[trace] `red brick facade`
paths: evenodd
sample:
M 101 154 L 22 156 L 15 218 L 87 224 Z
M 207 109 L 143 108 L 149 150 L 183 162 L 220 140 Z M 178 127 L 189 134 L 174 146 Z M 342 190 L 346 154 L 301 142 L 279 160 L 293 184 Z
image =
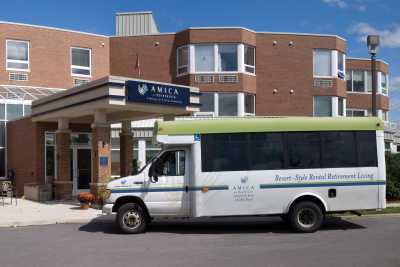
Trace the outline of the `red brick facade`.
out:
M 71 59 L 70 51 L 71 47 L 75 47 L 90 48 L 92 56 L 92 75 L 91 80 L 97 79 L 105 76 L 109 74 L 109 38 L 100 36 L 46 28 L 0 23 L 0 84 L 10 84 L 56 88 L 69 88 L 73 86 L 73 78 L 71 75 Z M 10 81 L 8 76 L 11 71 L 6 71 L 6 40 L 20 40 L 29 41 L 29 58 L 30 72 L 28 72 L 28 81 Z

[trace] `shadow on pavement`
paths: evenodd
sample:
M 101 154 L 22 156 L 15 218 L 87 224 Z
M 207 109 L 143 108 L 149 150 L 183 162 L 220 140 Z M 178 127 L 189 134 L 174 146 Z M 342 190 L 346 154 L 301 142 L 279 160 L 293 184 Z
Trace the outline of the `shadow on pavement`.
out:
M 148 226 L 147 232 L 160 233 L 191 234 L 242 234 L 265 233 L 274 233 L 293 234 L 293 232 L 287 224 L 282 221 L 279 217 L 257 217 L 255 218 L 222 218 L 200 219 L 190 219 L 155 221 Z M 90 232 L 102 232 L 106 234 L 123 234 L 115 223 L 115 218 L 108 216 L 103 216 L 93 220 L 86 224 L 79 227 L 79 231 Z M 364 229 L 364 226 L 348 221 L 342 219 L 338 217 L 329 217 L 323 226 L 319 231 L 343 230 Z

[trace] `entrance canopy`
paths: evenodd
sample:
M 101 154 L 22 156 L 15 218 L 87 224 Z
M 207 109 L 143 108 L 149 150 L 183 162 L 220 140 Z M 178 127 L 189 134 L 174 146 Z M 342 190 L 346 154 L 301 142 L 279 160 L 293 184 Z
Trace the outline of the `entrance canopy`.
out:
M 66 119 L 74 123 L 91 123 L 95 121 L 95 117 L 98 112 L 105 116 L 104 120 L 110 123 L 132 120 L 138 120 L 166 116 L 170 116 L 189 115 L 194 112 L 199 111 L 199 89 L 194 87 L 149 81 L 116 76 L 108 76 L 101 79 L 93 81 L 83 85 L 37 100 L 32 103 L 32 119 L 34 122 L 45 121 L 57 121 L 61 118 Z

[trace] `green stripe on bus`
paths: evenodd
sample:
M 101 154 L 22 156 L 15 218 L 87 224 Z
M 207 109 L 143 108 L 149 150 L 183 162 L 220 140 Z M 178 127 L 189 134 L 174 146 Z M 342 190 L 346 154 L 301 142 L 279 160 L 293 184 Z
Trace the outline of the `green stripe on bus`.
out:
M 373 117 L 367 117 L 363 118 L 357 117 L 278 117 L 263 118 L 257 117 L 255 118 L 220 118 L 201 120 L 189 120 L 173 121 L 157 122 L 154 129 L 158 135 L 186 135 L 199 134 L 222 133 L 266 132 L 316 131 L 370 131 L 383 130 L 384 124 L 379 118 Z

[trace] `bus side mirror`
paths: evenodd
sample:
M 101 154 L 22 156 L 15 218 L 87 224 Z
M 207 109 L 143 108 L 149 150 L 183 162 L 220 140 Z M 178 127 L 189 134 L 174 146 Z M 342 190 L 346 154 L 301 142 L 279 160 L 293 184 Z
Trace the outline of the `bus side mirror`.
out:
M 151 182 L 154 183 L 158 182 L 158 176 L 156 172 L 155 164 L 152 164 L 150 168 L 149 167 L 149 172 L 148 174 Z

